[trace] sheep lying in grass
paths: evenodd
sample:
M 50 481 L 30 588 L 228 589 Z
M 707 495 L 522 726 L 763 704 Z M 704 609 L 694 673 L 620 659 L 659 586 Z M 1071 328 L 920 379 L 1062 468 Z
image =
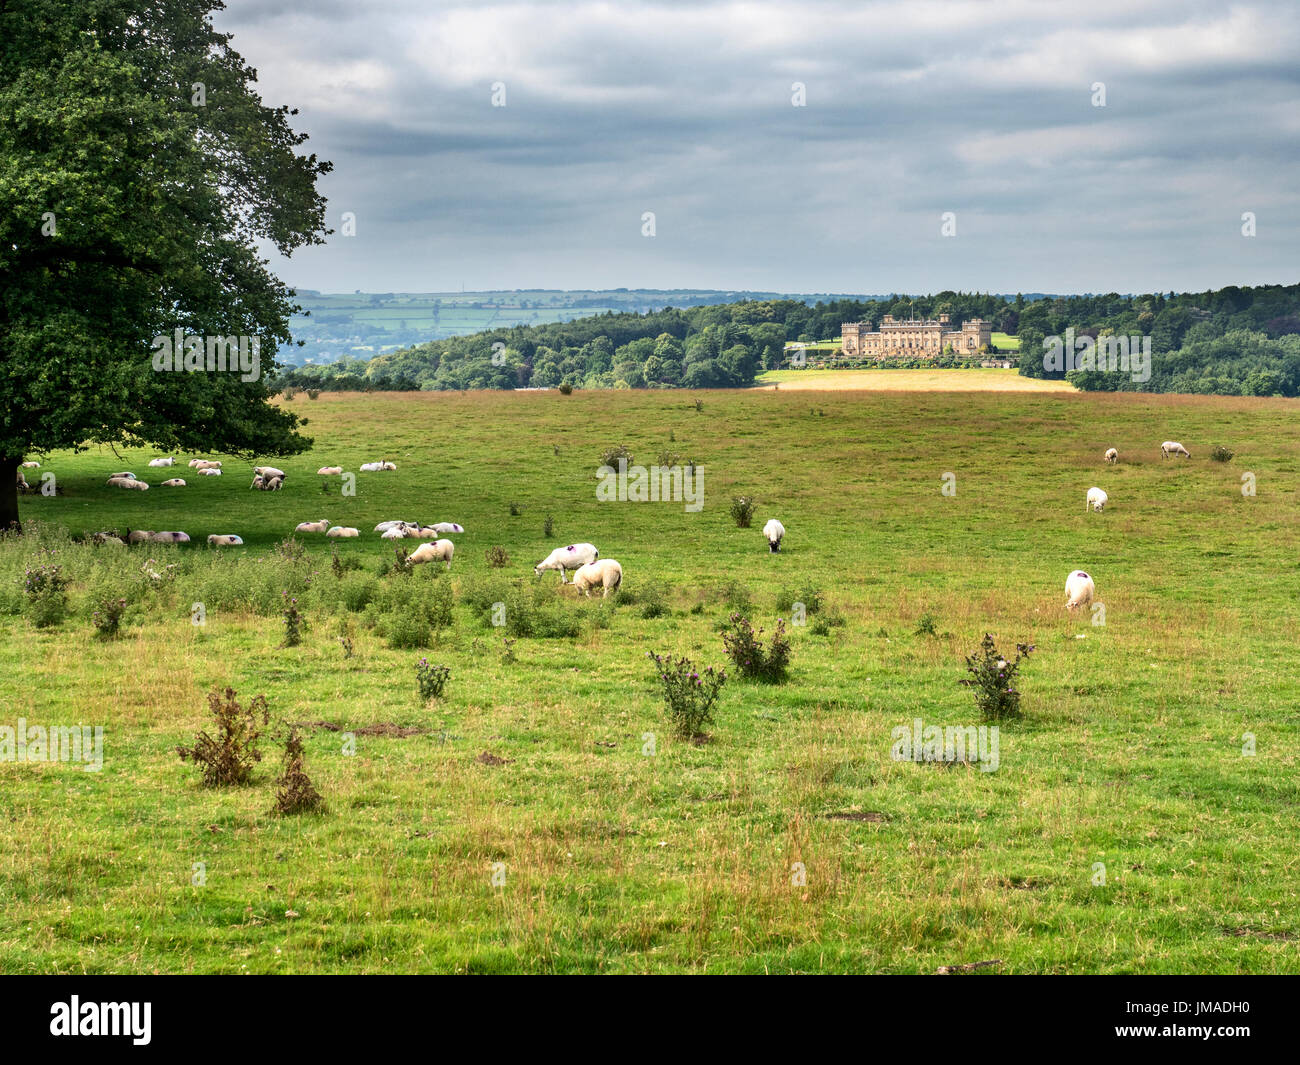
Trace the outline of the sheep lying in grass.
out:
M 125 541 L 114 533 L 106 532 L 95 532 L 90 538 L 92 543 L 96 545 L 106 545 L 125 546 Z
M 573 587 L 585 596 L 590 596 L 591 589 L 598 586 L 603 587 L 602 598 L 607 597 L 611 590 L 617 591 L 621 584 L 623 574 L 621 564 L 612 558 L 606 558 L 579 567 L 572 580 Z
M 382 522 L 376 525 L 374 531 L 378 533 L 382 533 L 396 527 L 403 526 L 415 526 L 419 523 L 397 520 L 391 520 Z
M 221 469 L 213 467 L 206 467 L 198 469 L 199 475 L 208 476 L 221 476 L 223 471 Z
M 162 487 L 186 487 L 186 481 L 181 478 L 172 478 L 160 483 Z
M 1071 610 L 1089 605 L 1093 600 L 1096 594 L 1096 588 L 1093 580 L 1085 571 L 1077 570 L 1070 573 L 1066 582 L 1065 589 L 1067 596 L 1066 608 Z
M 443 534 L 450 533 L 462 533 L 466 530 L 460 525 L 455 523 L 445 522 L 435 523 L 431 528 L 435 531 Z
M 781 522 L 775 519 L 770 519 L 764 526 L 762 531 L 769 544 L 770 553 L 779 553 L 780 545 L 785 533 L 785 529 Z
M 408 565 L 414 565 L 434 561 L 444 561 L 449 572 L 454 552 L 454 543 L 444 538 L 431 543 L 423 543 L 407 557 Z
M 133 472 L 127 471 L 121 471 L 110 474 L 108 478 L 110 481 L 114 479 L 124 479 L 135 480 L 136 476 Z
M 295 533 L 325 533 L 329 527 L 330 523 L 326 518 L 315 522 L 303 522 L 298 524 L 295 529 Z
M 360 465 L 359 470 L 363 472 L 375 472 L 396 470 L 396 464 L 386 461 L 374 462 L 364 463 Z
M 212 534 L 207 537 L 207 541 L 210 546 L 239 546 L 243 544 L 242 538 L 237 535 L 231 534 Z
M 170 457 L 151 459 L 147 465 L 152 468 L 172 467 L 175 463 L 175 458 Z
M 1107 463 L 1114 464 L 1118 462 L 1118 453 L 1116 448 L 1112 447 L 1105 452 L 1105 459 Z
M 132 531 L 128 530 L 127 539 L 127 543 L 131 545 L 150 542 L 151 538 L 156 534 L 152 532 L 144 530 L 136 530 Z
M 181 531 L 162 531 L 148 533 L 149 542 L 154 543 L 188 543 L 192 541 L 189 535 Z
M 332 538 L 358 538 L 360 534 L 358 529 L 353 527 L 334 526 L 327 530 L 326 536 Z
M 1103 510 L 1108 500 L 1108 494 L 1099 487 L 1093 486 L 1087 492 L 1086 498 L 1085 511 L 1092 510 L 1099 512 Z
M 114 477 L 109 479 L 107 483 L 110 486 L 142 491 L 147 491 L 149 487 L 147 483 L 133 478 L 119 477 Z
M 1161 444 L 1162 458 L 1167 458 L 1173 455 L 1182 455 L 1190 459 L 1190 454 L 1181 443 L 1173 441 L 1166 441 Z
M 35 469 L 40 468 L 40 463 L 36 461 L 29 461 L 31 460 L 22 462 L 20 468 L 25 469 Z
M 190 461 L 189 465 L 197 470 L 202 471 L 208 469 L 220 469 L 222 466 L 222 462 L 218 460 L 195 459 Z
M 537 577 L 547 570 L 559 570 L 561 584 L 567 583 L 566 571 L 575 570 L 598 559 L 600 553 L 592 543 L 577 543 L 554 549 L 549 555 L 535 566 L 534 572 Z
M 399 523 L 384 530 L 381 535 L 381 539 L 392 540 L 408 538 L 414 530 L 416 526 L 403 523 Z
M 438 539 L 440 535 L 440 531 L 434 527 L 417 525 L 415 528 L 408 528 L 408 537 L 417 539 L 428 540 L 434 540 Z
M 339 475 L 343 473 L 343 468 L 339 466 L 326 466 L 318 469 L 318 475 L 324 476 Z

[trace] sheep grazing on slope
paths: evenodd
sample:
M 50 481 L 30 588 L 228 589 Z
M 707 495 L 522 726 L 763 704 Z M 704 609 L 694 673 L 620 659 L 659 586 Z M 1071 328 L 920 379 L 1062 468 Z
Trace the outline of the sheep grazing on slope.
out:
M 307 522 L 299 523 L 295 529 L 295 533 L 325 533 L 329 527 L 330 524 L 329 520 L 323 519 L 315 522 Z
M 1161 444 L 1162 458 L 1167 458 L 1173 455 L 1182 455 L 1190 459 L 1190 454 L 1181 443 L 1173 441 L 1166 441 Z
M 360 534 L 358 529 L 354 527 L 335 526 L 327 530 L 326 536 L 333 538 L 358 538 Z
M 1093 580 L 1085 571 L 1077 570 L 1070 573 L 1067 579 L 1065 589 L 1067 596 L 1066 608 L 1070 610 L 1089 605 L 1095 597 L 1097 591 Z
M 208 476 L 222 476 L 222 470 L 214 467 L 206 467 L 198 469 L 199 475 Z
M 186 481 L 181 478 L 172 478 L 160 483 L 162 487 L 186 487 Z
M 231 534 L 212 534 L 207 537 L 207 541 L 210 546 L 239 546 L 243 544 L 242 538 L 237 535 Z
M 149 467 L 154 468 L 172 467 L 175 463 L 175 458 L 170 457 L 151 459 L 148 464 Z
M 439 522 L 430 527 L 437 532 L 442 534 L 451 533 L 462 533 L 466 530 L 460 525 L 455 523 L 445 522 Z
M 780 545 L 785 533 L 785 529 L 781 522 L 775 519 L 770 519 L 764 526 L 762 531 L 768 542 L 771 553 L 779 553 Z
M 326 466 L 318 469 L 317 474 L 323 476 L 338 475 L 343 473 L 343 468 L 339 466 Z
M 1108 494 L 1099 487 L 1093 486 L 1087 492 L 1086 498 L 1085 511 L 1092 510 L 1099 512 L 1103 510 L 1108 500 Z
M 548 570 L 559 570 L 561 584 L 567 583 L 566 574 L 567 570 L 576 570 L 582 566 L 597 561 L 600 552 L 591 543 L 580 543 L 554 549 L 547 557 L 535 566 L 534 570 L 536 577 Z
M 444 561 L 449 571 L 454 553 L 454 545 L 451 540 L 441 539 L 431 543 L 423 543 L 408 556 L 407 561 L 409 565 L 414 565 L 434 561 Z
M 1107 463 L 1114 464 L 1118 462 L 1118 453 L 1116 448 L 1112 447 L 1105 452 L 1105 459 Z
M 576 590 L 586 596 L 590 596 L 591 589 L 598 586 L 603 588 L 602 598 L 606 598 L 611 591 L 617 591 L 621 585 L 623 575 L 620 563 L 614 559 L 606 558 L 581 566 L 575 573 L 572 583 Z

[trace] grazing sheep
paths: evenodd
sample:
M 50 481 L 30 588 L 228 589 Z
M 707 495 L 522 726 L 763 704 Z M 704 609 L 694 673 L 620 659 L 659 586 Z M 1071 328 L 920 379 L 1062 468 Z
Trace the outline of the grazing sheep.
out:
M 1114 464 L 1118 462 L 1118 453 L 1116 448 L 1112 447 L 1105 452 L 1105 459 L 1107 463 Z
M 199 468 L 197 472 L 201 475 L 208 476 L 222 476 L 222 469 L 211 467 L 205 467 L 203 468 Z
M 342 474 L 343 468 L 339 466 L 326 466 L 318 469 L 318 475 L 325 476 Z
M 1171 455 L 1176 455 L 1180 454 L 1190 459 L 1190 454 L 1181 443 L 1173 441 L 1166 441 L 1161 444 L 1162 458 L 1167 458 Z
M 173 478 L 160 483 L 162 487 L 186 487 L 186 481 L 181 478 Z
M 191 539 L 188 534 L 180 531 L 149 532 L 149 542 L 156 543 L 189 543 Z
M 172 467 L 175 463 L 175 458 L 170 457 L 151 459 L 148 463 L 149 467 L 153 468 Z
M 611 590 L 617 591 L 621 584 L 623 574 L 621 564 L 612 558 L 606 558 L 581 566 L 575 573 L 572 583 L 575 589 L 589 598 L 592 587 L 599 586 L 603 587 L 602 598 L 607 597 Z
M 407 561 L 409 565 L 414 565 L 434 561 L 445 561 L 447 570 L 450 570 L 454 549 L 452 541 L 445 539 L 440 539 L 432 543 L 423 543 L 408 556 Z
M 462 533 L 466 530 L 460 525 L 455 523 L 445 522 L 439 522 L 430 527 L 438 533 Z
M 1068 599 L 1066 606 L 1068 610 L 1073 610 L 1081 606 L 1086 606 L 1092 602 L 1096 594 L 1096 588 L 1093 580 L 1085 571 L 1077 570 L 1070 573 L 1066 582 L 1065 588 Z
M 149 484 L 133 478 L 121 477 L 112 477 L 107 482 L 108 486 L 144 491 L 149 489 Z
M 600 552 L 590 543 L 577 543 L 554 549 L 548 556 L 534 567 L 534 574 L 539 577 L 546 570 L 559 570 L 561 584 L 567 583 L 566 570 L 576 570 L 582 566 L 597 561 Z
M 109 481 L 116 478 L 133 480 L 137 477 L 133 472 L 125 471 L 109 474 Z
M 299 523 L 295 529 L 295 533 L 325 533 L 329 527 L 330 523 L 328 519 L 323 519 L 316 522 L 307 522 Z
M 207 537 L 207 541 L 210 546 L 239 546 L 243 544 L 242 538 L 237 535 L 229 534 L 212 534 Z
M 40 463 L 36 461 L 26 461 L 20 464 L 22 469 L 35 469 L 40 468 Z
M 335 526 L 327 530 L 326 536 L 333 538 L 358 538 L 360 534 L 358 529 L 354 527 Z
M 785 534 L 784 526 L 777 519 L 770 519 L 764 526 L 762 531 L 769 543 L 770 553 L 779 553 L 781 541 Z
M 139 530 L 128 531 L 127 539 L 127 543 L 132 545 L 140 543 L 150 542 L 155 533 L 150 531 Z
M 1098 487 L 1094 486 L 1088 490 L 1086 498 L 1085 511 L 1094 510 L 1098 512 L 1102 511 L 1108 500 L 1108 495 L 1105 491 Z

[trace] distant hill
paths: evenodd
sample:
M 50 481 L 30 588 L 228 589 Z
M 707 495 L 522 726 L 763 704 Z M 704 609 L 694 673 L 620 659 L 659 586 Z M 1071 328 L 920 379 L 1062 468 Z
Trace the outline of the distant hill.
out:
M 440 293 L 374 293 L 330 294 L 308 289 L 297 289 L 297 299 L 304 312 L 290 319 L 293 338 L 304 343 L 281 352 L 279 361 L 295 365 L 332 363 L 343 357 L 367 359 L 378 355 L 428 342 L 495 329 L 552 324 L 605 313 L 646 313 L 670 307 L 684 309 L 737 302 L 743 300 L 791 299 L 811 304 L 846 298 L 832 294 L 788 295 L 766 292 L 679 289 L 669 290 L 620 288 L 609 290 L 522 290 Z

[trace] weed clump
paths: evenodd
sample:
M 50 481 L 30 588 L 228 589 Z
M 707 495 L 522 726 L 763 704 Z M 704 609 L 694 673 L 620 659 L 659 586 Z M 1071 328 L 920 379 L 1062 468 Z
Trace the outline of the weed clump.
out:
M 766 648 L 762 642 L 763 628 L 755 631 L 750 621 L 739 613 L 732 613 L 722 635 L 726 653 L 743 677 L 773 683 L 786 679 L 791 653 L 791 644 L 785 633 L 785 619 L 779 619 Z
M 223 690 L 215 689 L 208 695 L 209 708 L 216 730 L 215 738 L 204 730 L 197 734 L 192 747 L 177 746 L 176 750 L 182 761 L 192 761 L 202 769 L 202 784 L 207 787 L 241 785 L 249 782 L 255 764 L 261 761 L 262 756 L 257 744 L 269 721 L 269 708 L 264 695 L 258 695 L 245 708 L 238 702 L 233 688 L 228 687 Z
M 305 769 L 305 759 L 302 740 L 297 726 L 290 726 L 286 737 L 282 772 L 277 782 L 276 812 L 283 817 L 302 813 L 326 811 L 324 799 L 315 788 Z
M 957 683 L 974 688 L 974 697 L 983 719 L 987 721 L 998 721 L 1020 716 L 1020 692 L 1013 686 L 1021 661 L 1034 651 L 1033 645 L 1018 644 L 1016 658 L 1009 661 L 997 651 L 993 636 L 985 633 L 978 652 L 965 657 L 967 672 L 972 676 Z
M 653 659 L 663 690 L 666 707 L 676 735 L 683 739 L 691 739 L 700 735 L 704 726 L 712 722 L 712 709 L 726 680 L 725 672 L 709 667 L 702 673 L 697 671 L 692 661 L 684 657 L 664 656 L 647 652 L 647 657 Z

